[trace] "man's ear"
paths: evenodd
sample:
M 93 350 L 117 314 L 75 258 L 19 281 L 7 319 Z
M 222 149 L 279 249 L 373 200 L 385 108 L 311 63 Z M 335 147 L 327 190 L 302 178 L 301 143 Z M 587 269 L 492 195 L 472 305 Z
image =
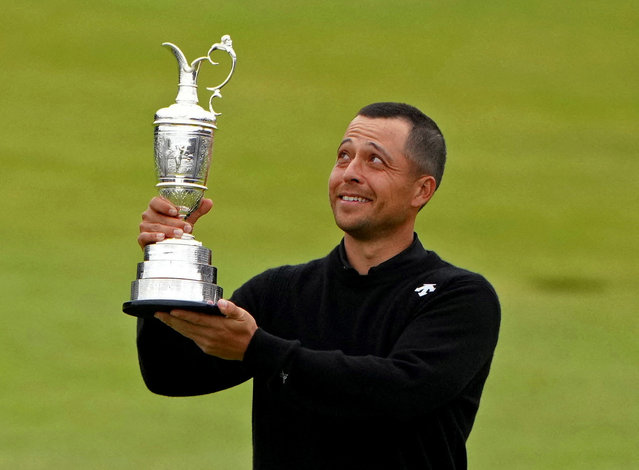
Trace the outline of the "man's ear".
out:
M 415 191 L 414 196 L 412 202 L 412 206 L 418 208 L 423 207 L 432 197 L 436 189 L 437 185 L 436 181 L 434 177 L 430 175 L 424 175 L 415 181 Z

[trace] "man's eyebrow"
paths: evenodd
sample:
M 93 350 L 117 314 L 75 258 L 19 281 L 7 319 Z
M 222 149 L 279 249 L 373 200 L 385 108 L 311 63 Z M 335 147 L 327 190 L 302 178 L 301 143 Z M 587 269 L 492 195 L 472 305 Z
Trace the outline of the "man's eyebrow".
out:
M 393 161 L 394 160 L 388 151 L 382 146 L 373 141 L 367 141 L 366 144 L 371 146 L 379 153 L 385 158 L 389 161 Z M 338 147 L 338 151 L 344 144 L 348 143 L 352 143 L 353 142 L 351 138 L 346 138 L 344 139 L 343 139 Z
M 373 147 L 386 158 L 390 160 L 392 160 L 392 159 L 391 155 L 387 152 L 385 148 L 376 143 L 372 141 L 368 141 L 367 144 L 372 146 Z
M 342 140 L 338 147 L 338 149 L 343 145 L 346 143 L 348 143 L 352 142 L 352 139 L 350 138 L 346 138 Z

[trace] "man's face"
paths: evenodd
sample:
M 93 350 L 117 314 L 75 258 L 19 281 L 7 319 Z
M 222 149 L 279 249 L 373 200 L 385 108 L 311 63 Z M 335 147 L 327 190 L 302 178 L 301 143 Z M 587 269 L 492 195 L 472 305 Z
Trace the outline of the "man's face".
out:
M 329 179 L 329 197 L 336 223 L 343 231 L 357 239 L 368 239 L 387 236 L 401 230 L 412 230 L 415 216 L 420 206 L 426 202 L 420 194 L 424 179 L 430 178 L 419 174 L 415 168 L 415 164 L 405 156 L 405 144 L 411 128 L 407 120 L 396 118 L 372 118 L 357 116 L 349 125 L 337 153 L 337 160 Z

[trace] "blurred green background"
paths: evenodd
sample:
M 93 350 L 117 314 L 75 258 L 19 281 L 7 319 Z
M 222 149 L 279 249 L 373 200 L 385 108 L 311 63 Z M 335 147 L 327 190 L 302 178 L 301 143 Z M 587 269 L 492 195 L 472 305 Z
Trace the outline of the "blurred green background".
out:
M 134 319 L 120 313 L 142 255 L 135 241 L 140 215 L 155 192 L 152 155 L 153 112 L 174 102 L 177 82 L 176 60 L 159 44 L 173 41 L 193 61 L 227 33 L 233 37 L 239 68 L 216 107 L 220 116 L 208 195 L 216 201 L 215 211 L 197 224 L 196 236 L 212 249 L 226 295 L 264 268 L 324 256 L 340 239 L 327 202 L 326 183 L 338 143 L 349 120 L 360 107 L 373 101 L 405 101 L 421 108 L 438 122 L 448 141 L 449 162 L 441 190 L 421 214 L 417 229 L 424 244 L 452 262 L 485 274 L 497 288 L 503 305 L 503 328 L 493 368 L 469 445 L 470 469 L 636 469 L 639 422 L 637 322 L 639 126 L 639 7 L 632 1 L 361 1 L 102 1 L 1 1 L 0 29 L 0 159 L 0 194 L 5 210 L 0 256 L 0 469 L 90 468 L 95 469 L 250 469 L 250 384 L 211 396 L 175 400 L 153 395 L 144 388 L 137 367 Z M 222 53 L 219 67 L 202 69 L 201 90 L 225 76 L 229 66 Z

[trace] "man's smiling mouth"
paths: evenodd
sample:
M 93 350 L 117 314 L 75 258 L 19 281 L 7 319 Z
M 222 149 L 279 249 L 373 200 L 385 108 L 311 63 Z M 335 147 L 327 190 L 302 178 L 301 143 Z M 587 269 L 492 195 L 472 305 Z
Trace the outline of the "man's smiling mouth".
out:
M 346 202 L 359 202 L 361 203 L 370 202 L 370 199 L 358 196 L 352 196 L 343 195 L 339 196 L 339 199 Z

